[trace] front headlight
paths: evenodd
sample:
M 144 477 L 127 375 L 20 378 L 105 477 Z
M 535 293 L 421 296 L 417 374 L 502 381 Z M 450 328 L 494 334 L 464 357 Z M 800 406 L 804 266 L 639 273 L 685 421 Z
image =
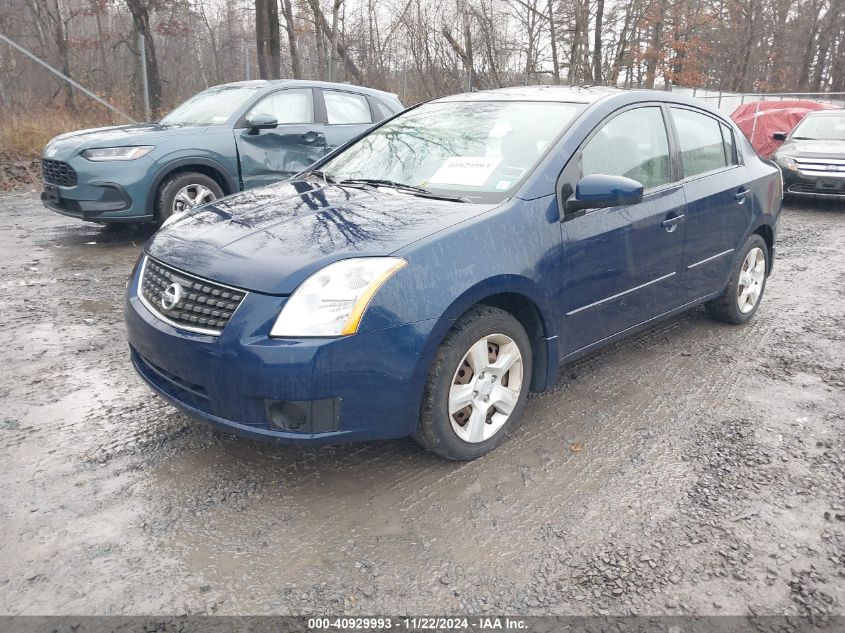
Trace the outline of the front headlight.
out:
M 390 257 L 349 258 L 329 265 L 313 274 L 300 285 L 285 304 L 270 333 L 271 337 L 303 337 L 336 336 L 354 334 L 370 301 L 380 287 L 396 272 L 408 264 L 404 259 Z
M 798 171 L 797 163 L 794 159 L 788 156 L 780 155 L 775 155 L 775 162 L 782 167 L 791 171 Z
M 121 147 L 97 148 L 84 150 L 81 155 L 87 159 L 93 161 L 123 161 L 134 160 L 144 156 L 154 149 L 154 146 L 123 146 Z

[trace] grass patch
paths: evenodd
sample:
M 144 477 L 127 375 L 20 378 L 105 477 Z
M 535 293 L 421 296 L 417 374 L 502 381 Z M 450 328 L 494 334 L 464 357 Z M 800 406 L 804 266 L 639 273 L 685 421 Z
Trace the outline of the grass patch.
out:
M 81 109 L 75 112 L 64 109 L 47 107 L 39 109 L 31 109 L 24 112 L 0 112 L 0 190 L 11 190 L 22 186 L 31 185 L 40 181 L 40 156 L 46 144 L 54 137 L 63 133 L 82 129 L 112 125 L 117 123 L 110 114 L 98 108 Z

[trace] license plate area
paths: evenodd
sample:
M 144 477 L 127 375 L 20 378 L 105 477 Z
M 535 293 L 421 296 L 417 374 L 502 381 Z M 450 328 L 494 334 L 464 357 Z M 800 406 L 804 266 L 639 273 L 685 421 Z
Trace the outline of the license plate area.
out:
M 45 183 L 43 193 L 44 200 L 51 203 L 58 204 L 60 200 L 59 190 L 57 186 L 48 184 Z
M 828 179 L 818 179 L 815 184 L 815 188 L 821 191 L 838 192 L 842 191 L 843 182 L 838 180 Z

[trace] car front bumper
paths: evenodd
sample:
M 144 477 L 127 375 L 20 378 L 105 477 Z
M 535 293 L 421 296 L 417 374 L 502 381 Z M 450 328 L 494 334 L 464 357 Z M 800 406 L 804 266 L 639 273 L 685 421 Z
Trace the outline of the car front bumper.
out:
M 845 197 L 845 175 L 817 176 L 787 169 L 782 169 L 784 185 L 784 194 L 791 196 L 800 196 L 826 198 L 838 198 Z
M 133 222 L 153 220 L 153 214 L 147 203 L 147 184 L 150 180 L 150 170 L 153 164 L 147 157 L 132 161 L 112 161 L 92 162 L 78 155 L 63 161 L 73 169 L 76 175 L 76 185 L 66 186 L 44 181 L 41 200 L 45 207 L 61 214 L 91 222 Z
M 218 337 L 186 331 L 164 322 L 141 302 L 137 294 L 138 270 L 127 294 L 125 313 L 130 353 L 135 369 L 153 390 L 187 413 L 214 426 L 244 436 L 307 444 L 332 443 L 404 437 L 415 432 L 429 360 L 425 348 L 439 321 L 435 319 L 337 338 L 273 339 L 267 335 L 286 298 L 249 293 Z

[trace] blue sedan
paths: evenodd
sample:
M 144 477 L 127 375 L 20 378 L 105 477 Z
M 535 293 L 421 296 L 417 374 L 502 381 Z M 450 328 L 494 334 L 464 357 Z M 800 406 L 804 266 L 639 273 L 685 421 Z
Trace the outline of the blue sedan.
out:
M 524 415 L 527 394 L 553 385 L 561 366 L 624 336 L 702 303 L 715 319 L 741 325 L 756 314 L 772 267 L 782 191 L 778 167 L 758 157 L 731 120 L 699 101 L 664 92 L 538 87 L 509 89 L 452 96 L 425 103 L 387 121 L 288 181 L 252 190 L 173 216 L 146 246 L 128 286 L 126 317 L 132 363 L 153 390 L 186 412 L 213 425 L 247 436 L 308 444 L 413 436 L 422 446 L 448 459 L 473 460 L 499 445 Z

